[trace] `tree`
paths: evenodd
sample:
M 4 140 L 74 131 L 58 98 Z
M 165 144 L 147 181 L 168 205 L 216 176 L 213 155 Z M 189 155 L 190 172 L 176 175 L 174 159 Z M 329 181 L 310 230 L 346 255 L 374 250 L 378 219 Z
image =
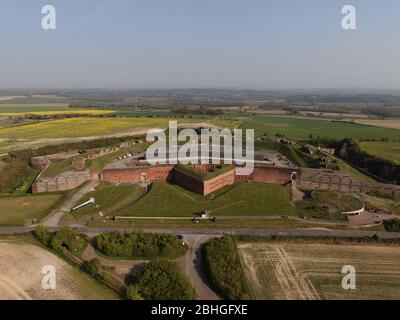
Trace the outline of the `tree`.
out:
M 147 264 L 139 273 L 135 283 L 141 296 L 146 299 L 153 300 L 192 300 L 196 299 L 195 291 L 186 275 L 182 274 L 179 269 L 177 263 L 163 259 L 157 259 Z
M 143 298 L 140 294 L 139 291 L 139 287 L 136 285 L 131 285 L 129 286 L 128 286 L 126 294 L 128 299 L 131 300 L 143 300 Z

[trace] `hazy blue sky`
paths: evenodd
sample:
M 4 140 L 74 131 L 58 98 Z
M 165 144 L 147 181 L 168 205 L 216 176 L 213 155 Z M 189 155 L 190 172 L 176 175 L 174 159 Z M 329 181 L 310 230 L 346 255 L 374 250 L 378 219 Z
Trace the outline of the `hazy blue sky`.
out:
M 0 88 L 23 87 L 109 88 L 213 87 L 268 88 L 384 87 L 400 88 L 400 0 L 149 0 L 0 0 Z M 346 4 L 353 4 L 357 9 L 357 31 L 346 32 L 341 27 L 341 7 Z M 41 27 L 41 7 L 46 4 L 53 4 L 57 10 L 57 31 L 43 31 Z

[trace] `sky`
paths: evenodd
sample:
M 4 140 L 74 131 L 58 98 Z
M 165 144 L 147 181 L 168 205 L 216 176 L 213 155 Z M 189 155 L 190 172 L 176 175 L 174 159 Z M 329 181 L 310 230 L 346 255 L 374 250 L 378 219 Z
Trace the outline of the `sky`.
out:
M 0 0 L 0 88 L 240 88 L 263 89 L 325 88 L 400 88 L 400 1 L 394 0 L 147 0 Z M 357 10 L 357 30 L 347 32 L 341 28 L 342 6 L 352 4 Z M 56 30 L 44 31 L 41 26 L 42 6 L 52 4 L 56 9 Z

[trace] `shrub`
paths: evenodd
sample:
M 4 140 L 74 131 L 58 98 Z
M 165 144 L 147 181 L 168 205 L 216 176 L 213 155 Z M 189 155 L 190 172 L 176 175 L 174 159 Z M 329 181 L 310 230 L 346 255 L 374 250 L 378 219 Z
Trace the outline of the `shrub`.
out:
M 390 219 L 392 220 L 387 220 L 382 223 L 384 223 L 384 227 L 386 231 L 393 232 L 400 232 L 400 219 Z
M 175 258 L 184 254 L 187 249 L 177 237 L 172 235 L 135 232 L 127 233 L 123 234 L 115 231 L 113 232 L 105 232 L 96 237 L 96 248 L 102 253 L 107 256 L 127 258 L 151 258 L 158 257 Z
M 39 226 L 34 229 L 33 234 L 37 239 L 45 245 L 54 250 L 60 253 L 64 254 L 66 251 L 76 256 L 80 256 L 87 246 L 89 241 L 87 236 L 80 234 L 78 229 L 68 227 L 64 227 L 59 230 L 52 233 L 48 231 L 45 227 Z
M 51 233 L 48 230 L 48 229 L 42 226 L 38 226 L 33 230 L 33 234 L 35 238 L 45 245 L 48 246 L 50 242 L 51 237 Z
M 180 271 L 177 263 L 169 261 L 165 259 L 159 259 L 148 263 L 139 273 L 135 282 L 138 290 L 137 291 L 144 299 L 155 300 L 192 300 L 196 299 L 196 294 L 188 278 L 183 274 Z M 136 293 L 132 287 L 129 293 L 130 294 Z
M 244 275 L 237 250 L 235 241 L 229 236 L 225 236 L 223 237 L 210 240 L 204 247 L 204 253 L 208 274 L 211 282 L 220 294 L 224 297 L 231 300 L 240 300 L 248 297 L 247 288 L 244 278 Z
M 139 287 L 136 285 L 129 285 L 126 292 L 127 299 L 132 300 L 143 300 L 143 297 L 140 295 L 139 291 Z
M 97 258 L 96 258 L 89 261 L 85 261 L 83 265 L 82 266 L 83 270 L 93 277 L 99 280 L 107 282 L 110 281 L 110 276 L 108 272 L 104 268 L 101 264 L 99 259 Z

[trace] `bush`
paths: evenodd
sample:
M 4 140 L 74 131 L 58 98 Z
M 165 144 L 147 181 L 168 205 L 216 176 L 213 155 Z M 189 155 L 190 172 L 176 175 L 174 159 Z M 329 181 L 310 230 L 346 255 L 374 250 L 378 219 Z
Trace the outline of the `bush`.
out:
M 386 231 L 393 232 L 400 232 L 400 219 L 393 219 L 391 220 L 387 220 L 382 223 L 384 223 L 384 227 Z
M 236 247 L 235 241 L 229 236 L 225 236 L 223 237 L 210 240 L 204 247 L 204 254 L 210 280 L 213 285 L 222 296 L 231 300 L 241 300 L 248 297 L 247 288 L 239 256 Z
M 140 295 L 139 291 L 139 287 L 136 285 L 129 285 L 126 292 L 127 299 L 132 300 L 143 300 L 143 297 Z
M 49 245 L 51 237 L 52 234 L 48 231 L 48 229 L 42 226 L 37 226 L 33 231 L 33 233 L 34 237 L 40 241 L 42 243 L 47 246 Z
M 85 261 L 83 265 L 82 266 L 83 270 L 93 277 L 97 279 L 105 282 L 109 282 L 110 280 L 110 276 L 108 272 L 104 268 L 101 264 L 99 259 L 97 258 L 96 258 L 89 261 Z
M 177 263 L 163 259 L 159 259 L 148 263 L 141 271 L 140 271 L 134 284 L 136 286 L 138 294 L 145 299 L 154 300 L 192 300 L 196 299 L 196 294 L 188 278 L 183 274 L 180 271 Z M 134 288 L 129 289 L 129 294 L 135 294 Z
M 176 258 L 184 254 L 187 249 L 176 236 L 163 234 L 156 234 L 137 232 L 126 233 L 124 234 L 115 231 L 113 232 L 105 232 L 96 237 L 96 248 L 102 253 L 107 256 L 126 258 L 152 258 L 157 257 Z
M 80 234 L 78 229 L 68 227 L 64 227 L 59 230 L 52 233 L 48 231 L 45 227 L 39 226 L 34 229 L 33 234 L 37 239 L 45 245 L 54 250 L 62 254 L 63 254 L 67 251 L 72 254 L 79 257 L 88 245 L 89 241 L 87 236 Z

